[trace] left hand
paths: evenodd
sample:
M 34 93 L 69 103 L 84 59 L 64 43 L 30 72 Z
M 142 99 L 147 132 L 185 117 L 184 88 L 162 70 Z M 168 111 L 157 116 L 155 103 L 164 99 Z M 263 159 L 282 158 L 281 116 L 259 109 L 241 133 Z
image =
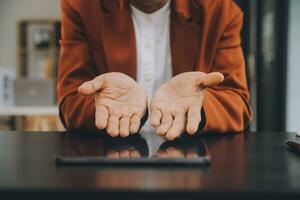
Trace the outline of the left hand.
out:
M 114 159 L 121 158 L 140 158 L 141 156 L 140 152 L 138 150 L 132 149 L 124 149 L 126 150 L 114 151 L 109 151 L 106 156 L 109 158 L 116 158 Z
M 220 84 L 224 79 L 223 74 L 216 72 L 207 74 L 200 72 L 188 72 L 177 75 L 165 84 L 160 87 L 154 95 L 150 106 L 151 112 L 151 125 L 155 128 L 157 128 L 157 134 L 165 137 L 169 140 L 173 140 L 181 135 L 181 133 L 186 132 L 191 135 L 195 134 L 201 121 L 201 111 L 204 98 L 203 91 L 206 87 L 211 87 Z
M 199 158 L 199 156 L 197 152 L 191 151 L 185 151 L 181 149 L 178 149 L 173 147 L 169 147 L 165 150 L 160 150 L 156 153 L 156 157 L 161 158 L 188 158 L 192 159 L 195 158 Z

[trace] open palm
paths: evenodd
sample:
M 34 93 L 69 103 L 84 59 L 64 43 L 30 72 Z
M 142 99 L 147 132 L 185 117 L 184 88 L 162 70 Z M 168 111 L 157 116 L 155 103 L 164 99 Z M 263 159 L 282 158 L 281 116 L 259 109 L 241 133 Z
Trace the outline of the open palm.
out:
M 88 95 L 95 94 L 95 105 L 96 109 L 95 118 L 95 124 L 98 129 L 107 129 L 107 133 L 112 136 L 115 137 L 119 135 L 126 138 L 129 134 L 133 134 L 138 132 L 140 126 L 141 120 L 145 113 L 147 108 L 147 100 L 146 93 L 143 88 L 138 85 L 133 79 L 126 75 L 121 73 L 114 72 L 101 75 L 92 80 L 87 82 L 80 86 L 78 90 L 80 94 L 84 95 Z
M 203 92 L 204 88 L 216 85 L 222 82 L 224 77 L 221 73 L 213 73 L 207 74 L 200 72 L 186 72 L 188 73 L 183 73 L 176 76 L 158 89 L 153 98 L 151 104 L 151 123 L 153 127 L 157 128 L 157 135 L 166 136 L 167 139 L 172 140 L 180 136 L 181 133 L 185 131 L 192 135 L 196 132 L 201 121 L 201 111 L 204 98 Z

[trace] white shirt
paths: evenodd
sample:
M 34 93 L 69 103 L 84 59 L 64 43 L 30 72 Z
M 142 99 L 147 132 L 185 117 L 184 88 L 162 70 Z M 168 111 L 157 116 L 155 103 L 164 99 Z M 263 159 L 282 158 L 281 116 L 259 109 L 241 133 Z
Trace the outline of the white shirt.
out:
M 153 94 L 162 84 L 166 82 L 172 78 L 172 74 L 170 42 L 170 0 L 163 7 L 153 13 L 149 14 L 143 12 L 131 5 L 132 13 L 132 18 L 134 26 L 135 32 L 136 41 L 137 57 L 137 81 L 147 92 L 149 103 L 152 98 Z M 149 120 L 148 120 L 145 125 L 148 130 L 150 129 Z

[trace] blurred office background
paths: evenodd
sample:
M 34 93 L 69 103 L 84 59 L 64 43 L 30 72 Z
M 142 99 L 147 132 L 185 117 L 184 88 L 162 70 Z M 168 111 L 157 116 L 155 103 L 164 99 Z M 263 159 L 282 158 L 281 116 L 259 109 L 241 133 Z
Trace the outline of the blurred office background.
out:
M 64 130 L 58 118 L 55 83 L 59 56 L 60 19 L 59 6 L 59 0 L 0 0 L 0 130 L 24 130 L 35 131 Z M 297 101 L 300 97 L 300 79 L 297 72 L 300 72 L 298 65 L 300 61 L 300 41 L 299 37 L 300 29 L 299 23 L 300 17 L 300 0 L 235 0 L 245 13 L 245 22 L 242 34 L 243 46 L 247 63 L 249 82 L 252 98 L 251 102 L 254 112 L 254 120 L 249 130 L 270 131 L 296 131 L 300 130 L 300 106 Z
M 0 0 L 0 130 L 24 130 L 35 131 L 64 130 L 58 118 L 58 113 L 56 99 L 55 81 L 59 55 L 60 15 L 59 0 L 27 0 L 23 1 L 15 0 Z

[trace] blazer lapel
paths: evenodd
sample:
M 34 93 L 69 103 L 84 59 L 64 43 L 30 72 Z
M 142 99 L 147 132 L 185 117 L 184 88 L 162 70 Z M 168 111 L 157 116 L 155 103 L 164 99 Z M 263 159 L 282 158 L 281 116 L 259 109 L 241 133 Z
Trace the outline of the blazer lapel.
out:
M 170 38 L 171 42 L 171 50 L 172 60 L 173 74 L 174 76 L 181 73 L 190 71 L 194 71 L 197 64 L 198 57 L 199 53 L 198 53 L 200 45 L 200 35 L 201 31 L 200 20 L 199 12 L 196 12 L 196 6 L 193 1 L 189 0 L 173 0 L 171 4 L 171 34 Z
M 136 45 L 134 28 L 132 20 L 131 15 L 130 5 L 125 0 L 116 1 L 108 0 L 102 2 L 103 11 L 102 16 L 102 29 L 101 27 L 103 46 L 108 71 L 113 72 L 120 72 L 124 73 L 128 75 L 134 79 L 136 79 L 136 69 L 137 65 L 136 60 Z
M 135 35 L 130 6 L 127 0 L 111 1 L 113 0 L 101 0 L 102 11 L 102 24 L 101 31 L 106 63 L 108 71 L 113 72 L 122 72 L 136 79 L 136 71 L 137 65 L 136 60 L 136 44 Z M 195 70 L 197 63 L 199 53 L 201 28 L 199 12 L 193 0 L 172 0 L 171 5 L 171 21 L 170 36 L 172 61 L 173 75 L 176 75 L 181 73 Z

